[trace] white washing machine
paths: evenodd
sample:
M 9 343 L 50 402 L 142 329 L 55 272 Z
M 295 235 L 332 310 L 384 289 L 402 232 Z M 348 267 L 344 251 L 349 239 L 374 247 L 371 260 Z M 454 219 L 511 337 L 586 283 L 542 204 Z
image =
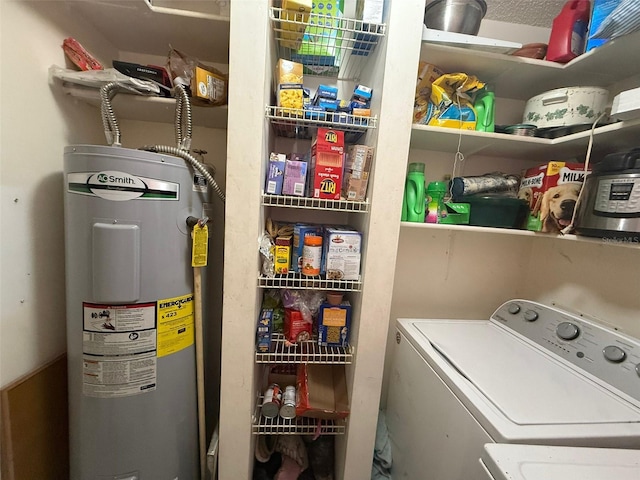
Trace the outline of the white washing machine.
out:
M 399 319 L 388 395 L 386 416 L 392 447 L 394 480 L 486 480 L 486 472 L 479 461 L 486 443 L 522 444 L 640 449 L 640 342 L 580 316 L 527 300 L 512 300 L 499 307 L 489 320 Z
M 640 480 L 640 450 L 629 450 L 602 448 L 568 447 L 510 444 L 486 444 L 480 463 L 486 471 L 486 480 L 566 480 L 570 479 L 589 480 Z

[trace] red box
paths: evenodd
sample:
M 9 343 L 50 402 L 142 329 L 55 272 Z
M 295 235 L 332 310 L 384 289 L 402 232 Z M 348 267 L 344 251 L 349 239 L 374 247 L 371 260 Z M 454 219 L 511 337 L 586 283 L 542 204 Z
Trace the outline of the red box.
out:
M 317 135 L 311 147 L 311 171 L 309 177 L 309 197 L 336 200 L 340 200 L 342 183 L 344 154 L 344 131 L 322 128 L 318 128 Z
M 305 321 L 301 312 L 290 308 L 285 308 L 284 323 L 284 334 L 287 341 L 291 343 L 295 343 L 310 340 L 312 333 L 312 323 Z
M 579 163 L 572 163 L 554 161 L 526 170 L 522 176 L 518 197 L 528 201 L 530 211 L 527 220 L 527 230 L 538 231 L 548 233 L 557 233 L 570 224 L 577 200 L 584 178 L 584 165 Z

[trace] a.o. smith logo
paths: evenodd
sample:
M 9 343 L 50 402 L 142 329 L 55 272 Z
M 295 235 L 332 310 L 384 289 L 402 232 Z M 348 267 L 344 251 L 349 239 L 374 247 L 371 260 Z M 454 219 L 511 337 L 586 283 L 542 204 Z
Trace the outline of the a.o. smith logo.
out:
M 120 171 L 101 171 L 96 173 L 82 172 L 67 174 L 69 192 L 100 197 L 107 200 L 116 201 L 124 201 L 136 199 L 155 200 L 179 200 L 179 184 L 165 181 L 136 176 Z

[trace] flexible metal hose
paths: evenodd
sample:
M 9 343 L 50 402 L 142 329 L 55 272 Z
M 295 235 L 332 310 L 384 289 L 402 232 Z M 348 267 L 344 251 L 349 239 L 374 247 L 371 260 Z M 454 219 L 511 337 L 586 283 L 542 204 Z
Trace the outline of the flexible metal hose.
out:
M 174 95 L 176 98 L 175 125 L 176 139 L 178 148 L 188 151 L 191 147 L 192 127 L 192 123 L 191 104 L 184 85 L 178 84 L 174 88 Z
M 201 163 L 194 157 L 186 151 L 179 148 L 159 145 L 152 146 L 147 146 L 140 148 L 143 150 L 158 153 L 163 153 L 173 155 L 181 158 L 185 160 L 207 180 L 209 187 L 213 189 L 220 199 L 225 202 L 226 198 L 224 193 L 218 185 L 214 178 L 202 163 Z
M 110 101 L 120 88 L 116 82 L 110 82 L 101 87 L 100 91 L 101 103 L 101 114 L 107 143 L 111 146 L 121 146 L 121 135 L 117 120 Z

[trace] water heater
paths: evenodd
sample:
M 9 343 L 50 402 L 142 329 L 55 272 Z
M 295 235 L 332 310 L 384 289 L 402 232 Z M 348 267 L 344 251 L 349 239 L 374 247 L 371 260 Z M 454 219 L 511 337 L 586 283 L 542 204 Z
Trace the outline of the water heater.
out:
M 200 178 L 179 157 L 112 146 L 77 145 L 66 147 L 64 155 L 67 317 L 71 480 L 191 480 L 199 478 L 198 427 L 194 335 L 194 307 L 190 233 L 185 219 L 190 216 L 202 219 L 206 193 L 202 191 Z

